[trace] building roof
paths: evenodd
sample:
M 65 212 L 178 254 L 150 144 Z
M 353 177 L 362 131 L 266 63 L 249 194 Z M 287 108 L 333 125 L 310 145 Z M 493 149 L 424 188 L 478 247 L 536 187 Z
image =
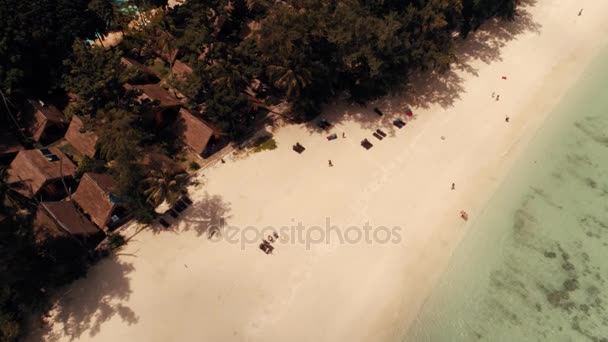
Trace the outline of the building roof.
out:
M 0 155 L 6 155 L 19 152 L 20 151 L 25 149 L 21 144 L 17 137 L 7 130 L 2 130 L 0 133 Z
M 172 71 L 174 76 L 178 79 L 184 79 L 188 76 L 193 73 L 193 70 L 191 66 L 178 60 L 176 60 L 173 66 Z
M 44 214 L 49 218 L 53 220 L 57 227 L 73 235 L 82 235 L 80 236 L 92 235 L 100 233 L 100 230 L 87 219 L 75 206 L 72 202 L 66 201 L 56 201 L 54 202 L 41 202 L 39 205 L 39 210 L 44 210 Z
M 66 121 L 62 112 L 58 110 L 55 106 L 46 104 L 40 101 L 28 100 L 29 106 L 25 112 L 25 125 L 35 141 L 39 141 L 42 137 L 45 131 L 49 125 L 65 125 Z
M 138 101 L 142 101 L 146 99 L 152 101 L 158 101 L 160 107 L 164 107 L 167 108 L 172 107 L 176 107 L 181 105 L 180 101 L 174 97 L 167 91 L 158 84 L 134 85 L 129 84 L 125 84 L 125 88 L 128 90 L 139 90 L 141 93 L 138 98 Z
M 36 195 L 44 186 L 47 182 L 57 180 L 61 178 L 61 174 L 71 177 L 76 172 L 76 166 L 57 148 L 52 147 L 47 149 L 24 150 L 19 152 L 8 168 L 8 184 L 22 182 L 24 186 L 18 189 L 22 194 L 29 197 L 33 194 Z
M 84 125 L 81 118 L 75 115 L 74 114 L 71 121 L 67 131 L 65 135 L 65 139 L 79 152 L 83 155 L 94 157 L 96 152 L 96 145 L 98 138 L 97 133 L 90 131 L 82 132 Z
M 103 228 L 107 223 L 112 211 L 119 202 L 116 197 L 112 195 L 115 183 L 112 177 L 106 174 L 94 173 L 85 173 L 81 180 L 76 192 L 72 195 L 72 199 L 89 215 L 91 219 L 98 227 Z
M 191 112 L 185 108 L 181 108 L 175 121 L 173 124 L 172 129 L 176 136 L 183 141 L 183 143 L 190 147 L 198 154 L 202 154 L 205 150 L 211 138 L 211 137 L 219 135 L 212 127 L 197 117 Z

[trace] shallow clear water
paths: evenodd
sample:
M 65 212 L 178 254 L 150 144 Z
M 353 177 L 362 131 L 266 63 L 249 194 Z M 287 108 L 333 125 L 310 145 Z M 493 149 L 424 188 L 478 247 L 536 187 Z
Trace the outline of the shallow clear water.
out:
M 451 259 L 449 267 L 407 333 L 403 341 L 581 341 L 608 342 L 608 50 L 592 65 L 539 132 L 524 155 L 477 219 Z

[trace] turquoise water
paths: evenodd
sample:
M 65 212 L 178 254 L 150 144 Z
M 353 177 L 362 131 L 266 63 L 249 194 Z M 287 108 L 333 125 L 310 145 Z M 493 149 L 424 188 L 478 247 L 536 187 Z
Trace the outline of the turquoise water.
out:
M 565 98 L 533 140 L 530 147 L 495 194 L 457 249 L 448 268 L 403 340 L 420 342 L 429 341 L 581 341 L 608 342 L 608 200 L 608 51 L 602 54 Z

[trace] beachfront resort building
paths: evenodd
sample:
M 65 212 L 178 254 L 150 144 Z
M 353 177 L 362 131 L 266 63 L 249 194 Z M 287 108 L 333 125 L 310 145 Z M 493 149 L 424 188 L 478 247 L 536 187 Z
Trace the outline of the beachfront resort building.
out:
M 28 100 L 23 112 L 21 113 L 20 120 L 35 142 L 38 142 L 45 145 L 61 138 L 63 135 L 67 126 L 67 122 L 62 112 L 58 110 L 55 106 L 47 104 L 41 101 Z
M 92 131 L 84 131 L 84 124 L 82 120 L 78 115 L 74 115 L 71 121 L 65 136 L 66 141 L 79 153 L 84 156 L 87 156 L 91 158 L 94 158 L 96 154 L 96 145 L 98 138 L 97 134 Z
M 125 201 L 113 194 L 115 184 L 114 180 L 110 175 L 98 173 L 85 173 L 81 179 L 76 191 L 72 196 L 73 201 L 77 203 L 84 213 L 88 215 L 93 223 L 94 223 L 101 229 L 105 231 L 111 230 L 116 228 L 128 218 L 128 214 Z
M 56 199 L 65 196 L 65 187 L 63 183 L 69 187 L 72 182 L 73 176 L 76 171 L 76 166 L 57 148 L 43 149 L 23 150 L 19 152 L 8 168 L 8 174 L 7 183 L 15 185 L 15 189 L 23 195 L 30 198 L 36 197 L 46 199 Z
M 80 212 L 73 202 L 69 201 L 51 201 L 49 202 L 41 202 L 38 207 L 35 218 L 35 225 L 45 231 L 43 235 L 57 236 L 57 233 L 68 234 L 83 240 L 91 241 L 92 245 L 100 241 L 104 235 L 97 227 Z
M 149 116 L 143 119 L 149 123 L 153 122 L 158 127 L 165 127 L 172 119 L 178 111 L 181 104 L 181 102 L 158 84 L 151 84 L 139 85 L 125 84 L 124 87 L 128 90 L 133 90 L 138 92 L 137 100 L 141 103 L 149 102 L 156 105 L 156 110 L 151 112 Z
M 219 145 L 221 133 L 211 125 L 203 120 L 192 112 L 184 108 L 181 108 L 176 119 L 171 126 L 172 131 L 178 139 L 179 139 L 195 153 L 204 158 L 209 156 L 216 151 L 216 149 Z

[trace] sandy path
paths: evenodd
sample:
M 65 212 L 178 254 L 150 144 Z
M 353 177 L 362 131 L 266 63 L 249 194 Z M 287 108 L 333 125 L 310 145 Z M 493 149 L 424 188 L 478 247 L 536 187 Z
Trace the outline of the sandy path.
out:
M 193 190 L 195 203 L 174 232 L 153 233 L 148 230 L 138 235 L 117 258 L 106 260 L 94 269 L 87 279 L 77 282 L 62 299 L 53 332 L 46 332 L 47 340 L 144 341 L 372 341 L 395 340 L 415 316 L 468 226 L 457 217 L 462 208 L 474 219 L 518 155 L 569 86 L 573 83 L 606 42 L 608 1 L 577 1 L 542 0 L 526 10 L 528 15 L 496 33 L 497 28 L 487 27 L 497 38 L 485 44 L 473 37 L 460 53 L 473 55 L 466 65 L 445 76 L 449 86 L 440 86 L 430 80 L 417 83 L 423 89 L 440 89 L 431 96 L 397 96 L 377 103 L 386 113 L 397 112 L 410 102 L 418 117 L 401 130 L 392 130 L 389 113 L 380 119 L 368 109 L 337 104 L 328 109 L 326 116 L 338 124 L 333 131 L 347 136 L 328 143 L 323 134 L 303 126 L 286 126 L 275 131 L 278 149 L 223 163 L 205 172 L 206 185 Z M 302 224 L 325 226 L 326 217 L 343 230 L 350 225 L 401 226 L 400 243 L 314 244 L 308 251 L 303 244 L 278 244 L 273 256 L 264 255 L 255 244 L 245 245 L 210 241 L 201 233 L 206 221 L 223 215 L 229 225 L 258 227 Z M 371 130 L 382 127 L 390 136 L 381 141 L 371 136 Z M 308 149 L 299 156 L 290 148 L 297 140 Z M 366 137 L 375 145 L 367 152 L 358 145 Z M 492 91 L 500 94 L 500 102 L 491 97 Z M 586 8 L 582 17 L 576 16 L 581 7 Z M 335 167 L 327 167 L 327 159 L 332 159 Z M 456 191 L 449 190 L 452 182 L 456 182 Z

